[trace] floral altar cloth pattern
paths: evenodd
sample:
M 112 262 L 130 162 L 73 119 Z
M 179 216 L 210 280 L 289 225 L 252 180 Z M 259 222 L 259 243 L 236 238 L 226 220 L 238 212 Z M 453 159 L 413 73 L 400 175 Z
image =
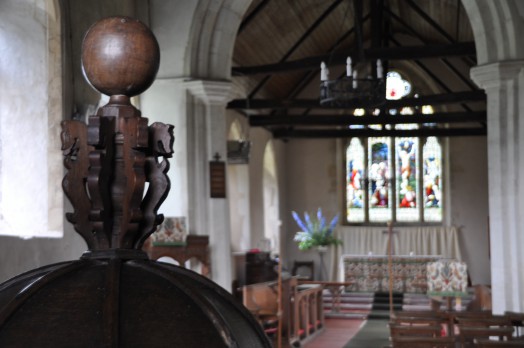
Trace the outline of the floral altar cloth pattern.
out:
M 357 292 L 385 292 L 389 291 L 388 260 L 388 256 L 363 256 L 343 255 L 342 258 L 345 282 L 351 282 L 352 284 L 346 287 L 346 291 Z M 440 259 L 440 256 L 392 256 L 393 291 L 405 293 L 426 293 L 428 288 L 427 279 L 427 265 Z
M 467 281 L 468 277 L 467 270 L 467 265 L 463 262 L 447 259 L 443 259 L 432 263 L 428 263 L 427 268 L 428 295 L 449 296 L 462 296 L 467 294 Z
M 182 246 L 186 245 L 186 239 L 188 234 L 185 217 L 166 217 L 163 222 L 163 223 L 159 225 L 156 231 L 150 236 L 153 246 Z

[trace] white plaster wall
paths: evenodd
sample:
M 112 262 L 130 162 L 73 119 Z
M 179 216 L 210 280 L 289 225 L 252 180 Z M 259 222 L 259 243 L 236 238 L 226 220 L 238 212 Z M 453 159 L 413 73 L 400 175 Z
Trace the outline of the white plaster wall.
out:
M 16 233 L 44 232 L 52 222 L 57 236 L 62 236 L 63 204 L 60 185 L 63 175 L 59 136 L 59 124 L 62 118 L 61 78 L 60 74 L 61 60 L 60 29 L 60 13 L 56 2 L 46 1 L 13 1 L 0 2 L 0 79 L 0 115 L 2 163 L 2 201 L 1 213 Z M 31 269 L 60 261 L 77 259 L 87 248 L 81 237 L 72 231 L 72 227 L 67 223 L 62 237 L 57 239 L 37 238 L 26 240 L 15 237 L 0 237 L 0 282 Z M 12 212 L 25 214 L 11 223 Z M 48 202 L 48 189 L 51 193 L 52 198 Z M 5 205 L 13 210 L 5 212 Z
M 257 243 L 264 239 L 264 216 L 263 187 L 263 163 L 264 153 L 267 142 L 270 138 L 270 134 L 261 128 L 253 128 L 250 133 L 250 139 L 252 142 L 250 164 L 249 162 L 250 192 L 250 211 L 251 233 L 250 231 L 252 247 L 257 247 Z
M 314 139 L 316 140 L 292 139 L 286 145 L 286 161 L 287 171 L 286 175 L 287 197 L 287 210 L 284 215 L 284 222 L 283 229 L 287 246 L 287 262 L 290 268 L 294 260 L 305 261 L 312 261 L 316 263 L 315 271 L 318 280 L 319 268 L 319 256 L 317 251 L 300 251 L 293 239 L 296 232 L 300 230 L 291 216 L 291 211 L 295 211 L 302 216 L 305 211 L 314 215 L 320 206 L 325 216 L 329 219 L 339 212 L 338 193 L 336 166 L 336 140 Z M 325 259 L 326 263 L 326 278 L 331 267 L 328 255 Z
M 450 208 L 449 213 L 452 225 L 459 227 L 459 242 L 463 259 L 468 265 L 472 284 L 491 284 L 488 233 L 488 220 L 489 210 L 487 156 L 487 141 L 486 137 L 449 138 L 450 155 L 449 160 L 450 171 L 449 186 Z
M 33 2 L 23 1 L 5 1 L 0 4 L 0 73 L 0 88 L 1 92 L 0 113 L 0 233 L 4 235 L 17 235 L 27 238 L 40 235 L 59 237 L 63 234 L 61 220 L 47 214 L 52 208 L 54 213 L 60 213 L 63 198 L 59 192 L 54 199 L 48 200 L 48 194 L 53 195 L 61 185 L 47 180 L 50 174 L 60 174 L 54 168 L 62 162 L 56 155 L 60 148 L 50 152 L 48 137 L 53 136 L 58 137 L 58 131 L 61 115 L 51 114 L 48 105 L 48 97 L 54 97 L 48 88 L 49 78 L 55 76 L 49 70 L 48 60 L 60 55 L 60 46 L 49 45 L 48 24 L 46 1 Z M 31 219 L 23 215 L 24 212 L 31 212 Z M 58 108 L 52 111 L 62 111 Z
M 286 153 L 287 143 L 282 140 L 273 140 L 273 146 L 275 157 L 278 186 L 279 214 L 278 218 L 279 222 L 280 244 L 281 259 L 283 263 L 283 266 L 289 269 L 290 265 L 288 261 L 288 251 L 287 230 L 285 227 L 284 222 L 286 217 L 289 213 L 287 206 L 287 200 L 288 198 L 287 193 L 288 191 L 286 175 L 288 166 L 287 161 L 287 151 Z
M 168 174 L 171 185 L 170 191 L 166 199 L 158 211 L 166 216 L 183 216 L 188 217 L 188 180 L 187 175 L 188 171 L 187 124 L 185 94 L 185 90 L 182 85 L 183 81 L 179 79 L 157 79 L 149 89 L 140 96 L 140 104 L 143 117 L 147 117 L 150 124 L 154 122 L 161 122 L 174 125 L 174 131 L 175 141 L 173 145 L 174 151 L 173 157 L 169 159 L 170 167 Z M 190 231 L 194 227 L 188 226 Z
M 250 224 L 249 197 L 249 185 L 250 181 L 249 174 L 249 163 L 245 164 L 228 164 L 226 177 L 227 181 L 227 194 L 230 206 L 231 246 L 233 252 L 244 252 L 251 247 Z M 232 111 L 226 111 L 228 135 L 228 140 L 249 140 L 249 136 L 247 132 L 248 127 L 246 118 Z
M 7 0 L 0 2 L 0 96 L 1 159 L 6 168 L 2 170 L 2 200 L 12 210 L 25 214 L 17 223 L 22 225 L 11 224 L 13 230 L 29 234 L 37 229 L 41 230 L 51 226 L 57 237 L 61 236 L 63 230 L 63 237 L 55 239 L 34 238 L 29 240 L 22 240 L 15 237 L 0 237 L 0 281 L 31 269 L 60 261 L 78 259 L 86 249 L 85 242 L 73 230 L 69 223 L 63 224 L 64 213 L 61 184 L 63 175 L 62 156 L 60 149 L 60 121 L 64 118 L 64 114 L 71 115 L 74 110 L 63 110 L 63 105 L 73 105 L 72 100 L 64 101 L 63 96 L 72 99 L 74 92 L 74 82 L 83 78 L 80 73 L 79 44 L 84 31 L 79 29 L 83 24 L 85 29 L 97 19 L 112 14 L 131 14 L 131 0 L 119 2 L 86 2 L 74 1 L 64 2 L 65 13 L 57 0 Z M 72 24 L 77 42 L 65 44 L 68 59 L 62 59 L 62 39 L 72 37 L 61 32 L 63 22 Z M 67 74 L 62 66 L 73 66 L 77 76 Z M 26 176 L 31 173 L 41 177 L 37 182 Z M 69 18 L 71 13 L 79 15 L 81 19 Z M 65 85 L 62 89 L 62 74 L 66 75 Z M 16 188 L 16 198 L 11 195 L 12 188 Z M 71 207 L 65 202 L 67 211 L 72 211 Z M 14 127 L 18 128 L 15 133 L 9 131 Z M 47 190 L 53 193 L 48 199 Z M 8 219 L 11 212 L 5 211 Z M 31 198 L 21 198 L 27 195 Z
M 186 58 L 190 45 L 190 33 L 193 27 L 194 16 L 199 2 L 179 0 L 174 1 L 156 0 L 150 0 L 151 22 L 151 27 L 159 43 L 161 54 L 160 68 L 157 77 L 160 78 L 171 78 L 189 75 L 189 62 Z

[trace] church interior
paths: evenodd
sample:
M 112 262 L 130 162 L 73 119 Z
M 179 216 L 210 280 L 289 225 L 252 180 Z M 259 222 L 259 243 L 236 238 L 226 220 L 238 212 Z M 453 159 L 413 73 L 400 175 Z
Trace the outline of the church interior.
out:
M 86 34 L 97 20 L 116 16 L 137 19 L 151 30 L 157 42 L 160 56 L 155 79 L 142 91 L 128 94 L 131 103 L 149 123 L 172 125 L 172 154 L 166 155 L 169 192 L 155 208 L 164 217 L 148 240 L 136 242 L 150 259 L 191 269 L 216 283 L 250 311 L 275 346 L 331 346 L 322 340 L 338 331 L 353 332 L 339 347 L 399 347 L 490 346 L 485 338 L 500 336 L 499 346 L 523 346 L 524 284 L 520 202 L 524 161 L 518 149 L 524 138 L 519 110 L 524 110 L 524 46 L 518 41 L 524 27 L 524 3 L 517 0 L 303 0 L 112 0 L 1 0 L 0 9 L 0 284 L 33 269 L 80 258 L 96 244 L 79 231 L 76 205 L 67 177 L 69 159 L 64 122 L 90 123 L 98 111 L 115 104 L 113 91 L 103 94 L 92 76 L 102 70 L 100 62 L 89 67 L 83 50 Z M 489 314 L 493 330 L 466 337 L 469 312 Z M 371 343 L 361 334 L 376 315 L 384 323 L 385 342 Z M 393 340 L 407 327 L 422 323 L 430 328 L 404 340 Z M 3 324 L 7 317 L 0 294 L 0 344 Z M 101 56 L 110 60 L 111 49 L 118 49 L 118 39 Z M 121 70 L 114 68 L 109 77 L 116 80 Z M 79 184 L 93 190 L 90 178 Z M 89 129 L 90 147 L 95 138 Z

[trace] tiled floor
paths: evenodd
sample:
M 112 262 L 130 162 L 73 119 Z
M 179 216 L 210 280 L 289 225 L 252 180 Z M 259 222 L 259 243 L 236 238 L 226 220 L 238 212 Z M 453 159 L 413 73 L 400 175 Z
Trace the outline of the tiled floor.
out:
M 365 320 L 357 319 L 325 319 L 325 330 L 301 347 L 306 348 L 341 348 L 356 334 L 363 324 Z

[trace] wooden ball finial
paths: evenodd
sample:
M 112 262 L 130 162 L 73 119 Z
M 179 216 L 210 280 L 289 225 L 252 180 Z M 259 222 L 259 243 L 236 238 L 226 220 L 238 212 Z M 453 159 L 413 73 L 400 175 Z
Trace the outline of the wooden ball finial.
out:
M 96 22 L 87 32 L 82 43 L 82 67 L 84 75 L 93 88 L 106 95 L 125 95 L 129 97 L 137 95 L 141 93 L 151 86 L 158 71 L 160 58 L 159 46 L 152 32 L 141 22 L 135 19 L 127 17 L 109 17 Z

